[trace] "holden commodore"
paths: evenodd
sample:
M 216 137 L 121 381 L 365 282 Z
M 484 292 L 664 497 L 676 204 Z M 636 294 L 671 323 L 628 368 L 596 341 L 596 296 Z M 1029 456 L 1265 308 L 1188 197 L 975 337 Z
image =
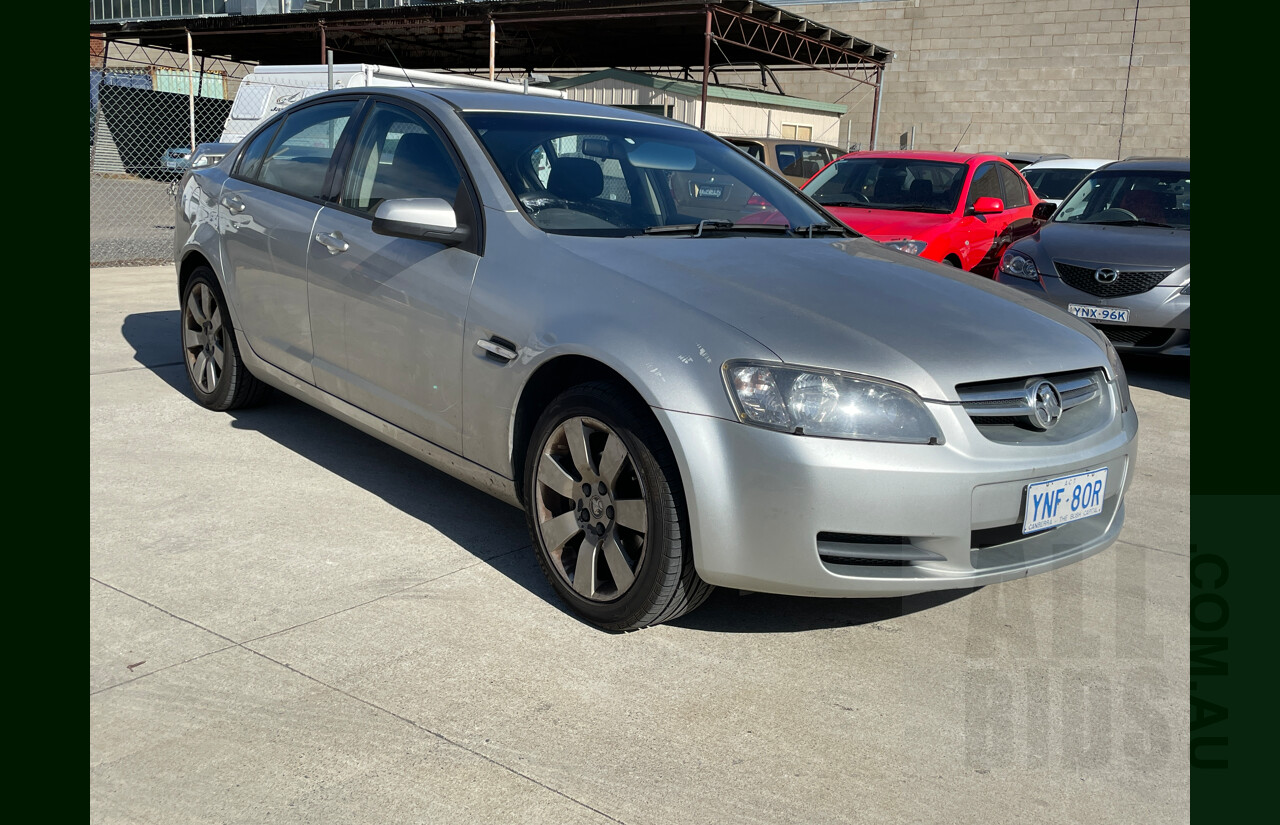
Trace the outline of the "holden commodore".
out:
M 715 586 L 806 596 L 881 597 L 985 585 L 1050 570 L 1103 551 L 1121 531 L 1138 430 L 1123 370 L 1111 344 L 1090 326 L 1028 295 L 864 240 L 742 152 L 694 127 L 616 108 L 509 93 L 437 89 L 363 88 L 317 94 L 262 123 L 217 165 L 190 171 L 179 200 L 175 241 L 183 355 L 195 400 L 222 411 L 260 402 L 274 387 L 525 510 L 536 556 L 554 591 L 583 619 L 609 630 L 631 630 L 676 618 L 701 604 Z

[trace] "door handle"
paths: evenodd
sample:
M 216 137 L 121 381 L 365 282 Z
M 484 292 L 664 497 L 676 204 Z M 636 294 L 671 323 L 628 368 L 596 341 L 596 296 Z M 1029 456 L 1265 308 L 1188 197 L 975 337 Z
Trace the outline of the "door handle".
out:
M 514 360 L 518 357 L 518 353 L 509 347 L 492 340 L 480 339 L 476 345 L 486 352 L 491 354 L 504 361 L 509 362 Z
M 245 210 L 246 205 L 238 195 L 233 194 L 222 197 L 221 204 L 232 214 L 239 214 Z
M 330 254 L 335 255 L 346 251 L 350 248 L 348 243 L 344 240 L 340 232 L 332 233 L 316 233 L 315 240 L 327 248 Z

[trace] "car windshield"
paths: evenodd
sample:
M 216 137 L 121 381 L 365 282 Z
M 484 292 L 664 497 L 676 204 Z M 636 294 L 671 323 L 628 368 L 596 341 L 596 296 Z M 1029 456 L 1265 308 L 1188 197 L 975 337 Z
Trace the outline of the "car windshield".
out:
M 1076 185 L 1088 175 L 1091 170 L 1086 168 L 1041 168 L 1039 169 L 1023 169 L 1023 175 L 1039 197 L 1045 199 L 1060 200 L 1066 197 Z
M 1054 215 L 1053 222 L 1160 226 L 1190 229 L 1190 172 L 1166 171 L 1109 171 L 1103 170 L 1088 177 Z
M 803 191 L 824 206 L 846 207 L 945 214 L 955 210 L 965 180 L 967 168 L 965 164 L 905 158 L 861 157 L 854 156 L 841 159 L 826 167 L 803 187 Z
M 829 226 L 827 218 L 747 155 L 699 131 L 660 124 L 602 118 L 506 112 L 477 112 L 463 115 L 533 223 L 549 232 L 559 234 L 613 236 L 687 232 L 707 236 L 746 232 L 811 235 L 814 231 L 845 232 Z

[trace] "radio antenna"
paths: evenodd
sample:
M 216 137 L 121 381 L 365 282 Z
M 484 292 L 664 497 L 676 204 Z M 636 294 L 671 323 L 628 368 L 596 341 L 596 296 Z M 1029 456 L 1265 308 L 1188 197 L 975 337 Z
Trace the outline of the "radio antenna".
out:
M 972 119 L 970 119 L 965 128 L 953 151 L 958 151 L 959 146 L 967 133 L 968 128 L 971 127 Z
M 388 41 L 384 40 L 384 45 L 391 55 L 397 66 L 404 74 L 406 79 L 412 88 L 416 88 L 416 87 L 413 81 L 401 64 L 394 52 Z

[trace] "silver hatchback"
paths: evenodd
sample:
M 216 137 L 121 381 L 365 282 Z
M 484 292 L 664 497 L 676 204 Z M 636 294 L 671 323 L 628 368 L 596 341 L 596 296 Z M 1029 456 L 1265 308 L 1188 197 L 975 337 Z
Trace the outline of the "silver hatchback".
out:
M 1048 222 L 1033 235 L 1006 247 L 994 279 L 1046 300 L 1096 326 L 1122 352 L 1190 356 L 1190 161 L 1182 158 L 1140 158 L 1107 164 L 1090 174 L 1072 190 Z
M 552 587 L 577 614 L 605 629 L 630 630 L 678 617 L 702 603 L 715 585 L 786 594 L 837 597 L 892 596 L 989 584 L 1053 569 L 1099 552 L 1115 541 L 1124 520 L 1123 496 L 1133 474 L 1137 422 L 1116 350 L 1088 324 L 992 282 L 899 253 L 860 237 L 745 155 L 700 130 L 657 117 L 589 104 L 504 93 L 437 89 L 362 88 L 315 95 L 261 124 L 216 165 L 191 171 L 179 199 L 175 243 L 183 352 L 195 400 L 218 411 L 259 403 L 275 387 L 526 511 L 536 555 Z

